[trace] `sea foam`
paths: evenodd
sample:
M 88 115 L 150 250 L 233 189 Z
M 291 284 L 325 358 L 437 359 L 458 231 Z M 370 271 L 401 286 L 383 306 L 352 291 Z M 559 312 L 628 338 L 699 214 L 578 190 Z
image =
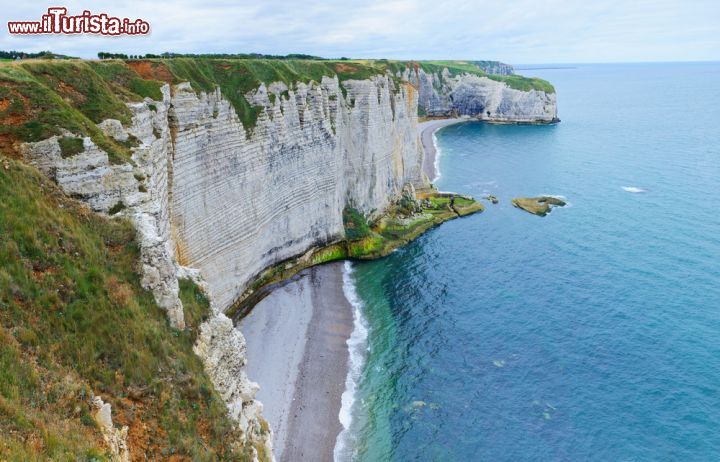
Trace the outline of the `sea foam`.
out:
M 627 192 L 634 193 L 642 193 L 646 192 L 646 190 L 638 187 L 632 186 L 623 186 L 622 189 Z
M 367 349 L 368 326 L 362 312 L 363 304 L 357 292 L 352 275 L 353 271 L 351 262 L 346 261 L 343 270 L 343 289 L 345 297 L 353 307 L 353 330 L 347 342 L 349 353 L 349 366 L 346 381 L 346 389 L 342 395 L 339 419 L 343 429 L 338 435 L 334 450 L 334 458 L 335 462 L 352 460 L 354 452 L 354 443 L 355 437 L 351 429 L 353 418 L 353 409 L 356 398 L 356 392 L 364 367 Z
M 435 152 L 434 165 L 435 175 L 431 182 L 436 183 L 441 176 L 440 167 L 440 156 L 441 152 L 438 145 L 437 140 L 436 134 L 438 130 L 437 128 L 432 135 L 432 140 Z

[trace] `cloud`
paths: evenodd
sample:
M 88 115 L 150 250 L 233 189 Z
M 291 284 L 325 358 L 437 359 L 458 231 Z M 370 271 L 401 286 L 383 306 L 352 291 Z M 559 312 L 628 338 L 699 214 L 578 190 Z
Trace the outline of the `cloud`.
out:
M 591 2 L 570 0 L 444 0 L 350 0 L 342 2 L 311 0 L 274 0 L 258 1 L 236 0 L 176 1 L 166 0 L 153 2 L 137 0 L 111 1 L 100 0 L 91 3 L 71 1 L 64 2 L 72 14 L 87 10 L 150 21 L 152 31 L 151 36 L 118 38 L 87 36 L 10 36 L 4 28 L 0 36 L 0 49 L 46 50 L 92 58 L 100 50 L 137 54 L 168 51 L 201 53 L 218 52 L 306 53 L 329 57 L 347 56 L 428 59 L 498 59 L 513 63 L 678 60 L 720 59 L 720 3 L 716 0 L 608 0 Z M 4 20 L 32 20 L 40 17 L 46 8 L 36 3 L 1 0 Z

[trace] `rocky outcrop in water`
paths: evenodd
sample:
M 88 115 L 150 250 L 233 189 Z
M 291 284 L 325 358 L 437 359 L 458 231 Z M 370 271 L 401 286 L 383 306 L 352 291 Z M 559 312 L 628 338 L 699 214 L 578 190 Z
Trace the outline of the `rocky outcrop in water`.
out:
M 568 204 L 566 202 L 558 198 L 550 196 L 538 196 L 540 197 L 526 198 L 515 198 L 511 200 L 514 207 L 519 208 L 526 211 L 526 212 L 540 216 L 545 216 L 551 211 L 553 207 L 563 207 Z

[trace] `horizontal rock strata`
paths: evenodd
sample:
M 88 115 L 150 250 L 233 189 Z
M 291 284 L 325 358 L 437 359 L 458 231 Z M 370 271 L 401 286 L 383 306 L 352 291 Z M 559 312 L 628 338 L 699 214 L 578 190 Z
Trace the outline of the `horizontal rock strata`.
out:
M 438 73 L 428 73 L 420 69 L 406 69 L 402 76 L 403 79 L 410 82 L 419 89 L 419 107 L 429 116 L 441 117 L 458 116 L 469 116 L 488 121 L 504 123 L 550 123 L 558 121 L 557 114 L 556 94 L 537 90 L 523 91 L 511 88 L 507 84 L 486 77 L 468 73 L 453 76 L 447 69 Z

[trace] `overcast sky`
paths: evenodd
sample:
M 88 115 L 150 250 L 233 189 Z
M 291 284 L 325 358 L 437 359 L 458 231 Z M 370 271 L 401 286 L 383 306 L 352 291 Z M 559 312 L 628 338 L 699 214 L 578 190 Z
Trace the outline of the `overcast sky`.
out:
M 0 0 L 0 14 L 3 28 L 0 37 L 0 49 L 31 51 L 49 50 L 74 56 L 94 57 L 99 50 L 132 54 L 157 53 L 165 51 L 202 53 L 225 52 L 256 52 L 274 54 L 305 53 L 327 57 L 426 59 L 495 59 L 511 63 L 544 63 L 720 60 L 720 0 L 373 0 L 336 2 L 313 0 L 258 0 L 152 1 L 148 0 L 31 2 L 19 0 Z M 145 19 L 151 24 L 150 36 L 116 38 L 89 36 L 9 36 L 5 22 L 39 19 L 49 5 L 67 6 L 71 14 L 80 14 L 84 8 L 94 13 L 105 12 L 114 16 Z

